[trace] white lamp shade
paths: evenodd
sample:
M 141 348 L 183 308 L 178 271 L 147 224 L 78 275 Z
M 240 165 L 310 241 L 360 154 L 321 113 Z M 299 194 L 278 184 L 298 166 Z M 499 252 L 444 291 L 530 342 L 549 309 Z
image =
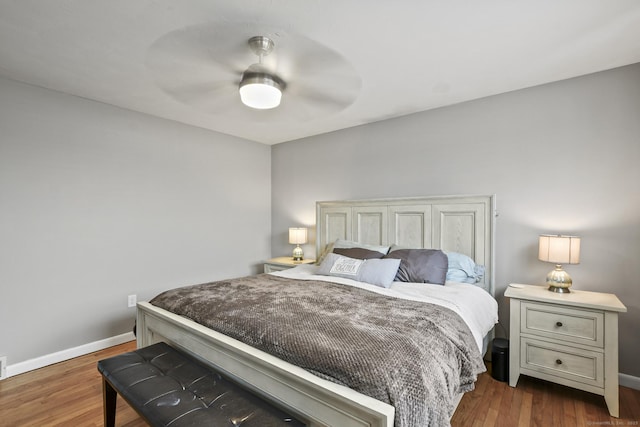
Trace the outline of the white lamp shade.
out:
M 280 105 L 282 94 L 282 92 L 275 83 L 268 84 L 273 81 L 266 80 L 258 82 L 253 82 L 242 85 L 239 89 L 241 100 L 245 105 L 255 109 L 271 109 Z
M 539 235 L 539 260 L 559 264 L 578 264 L 580 259 L 580 237 L 575 236 L 555 235 Z
M 289 228 L 289 243 L 292 244 L 303 244 L 307 243 L 307 228 L 302 227 L 300 228 Z

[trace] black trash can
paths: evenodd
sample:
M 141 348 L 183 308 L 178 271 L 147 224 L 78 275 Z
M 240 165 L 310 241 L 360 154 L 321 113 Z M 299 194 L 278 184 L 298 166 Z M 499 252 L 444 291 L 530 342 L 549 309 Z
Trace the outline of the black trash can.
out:
M 508 382 L 509 378 L 509 340 L 502 338 L 495 338 L 492 343 L 492 377 L 499 381 Z

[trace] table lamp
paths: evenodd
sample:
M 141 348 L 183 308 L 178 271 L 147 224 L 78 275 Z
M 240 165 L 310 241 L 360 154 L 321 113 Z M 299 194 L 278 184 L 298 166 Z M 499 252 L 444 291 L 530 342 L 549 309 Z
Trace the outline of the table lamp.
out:
M 563 270 L 562 264 L 578 264 L 580 255 L 580 237 L 576 236 L 556 235 L 548 235 L 544 234 L 539 236 L 539 253 L 538 258 L 539 260 L 556 264 L 556 268 L 547 275 L 546 282 L 549 286 L 549 291 L 560 293 L 569 293 L 572 284 L 572 280 L 568 273 Z
M 295 244 L 296 246 L 293 251 L 293 261 L 303 261 L 303 251 L 299 244 L 307 244 L 307 228 L 301 227 L 296 228 L 289 228 L 289 244 Z

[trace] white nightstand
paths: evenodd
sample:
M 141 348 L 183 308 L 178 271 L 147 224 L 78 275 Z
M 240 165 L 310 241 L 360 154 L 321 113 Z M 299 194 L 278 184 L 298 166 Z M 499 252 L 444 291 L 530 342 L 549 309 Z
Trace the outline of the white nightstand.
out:
M 264 272 L 267 273 L 289 269 L 297 266 L 303 264 L 311 264 L 315 263 L 315 259 L 304 259 L 300 261 L 294 261 L 291 256 L 287 257 L 280 257 L 274 258 L 269 260 L 264 263 Z
M 510 298 L 510 360 L 509 385 L 515 388 L 520 374 L 531 376 L 604 396 L 610 415 L 619 418 L 618 355 L 618 313 L 628 311 L 616 296 L 612 294 L 573 290 L 565 295 L 548 291 L 546 286 L 512 284 L 506 289 L 505 296 Z

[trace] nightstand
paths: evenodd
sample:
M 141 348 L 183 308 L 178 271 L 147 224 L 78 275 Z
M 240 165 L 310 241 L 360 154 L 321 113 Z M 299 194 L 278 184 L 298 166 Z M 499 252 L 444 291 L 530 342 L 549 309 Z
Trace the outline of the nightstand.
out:
M 303 264 L 311 264 L 315 263 L 315 259 L 304 259 L 300 261 L 294 261 L 291 256 L 287 257 L 280 257 L 274 258 L 269 260 L 264 263 L 264 272 L 267 273 L 289 269 L 297 266 Z
M 515 388 L 520 374 L 542 379 L 604 396 L 611 416 L 619 417 L 618 356 L 618 313 L 628 311 L 614 294 L 573 290 L 569 293 L 561 294 L 548 291 L 546 286 L 510 284 L 504 295 L 510 299 L 510 352 L 509 385 Z

